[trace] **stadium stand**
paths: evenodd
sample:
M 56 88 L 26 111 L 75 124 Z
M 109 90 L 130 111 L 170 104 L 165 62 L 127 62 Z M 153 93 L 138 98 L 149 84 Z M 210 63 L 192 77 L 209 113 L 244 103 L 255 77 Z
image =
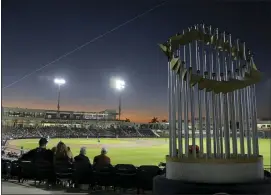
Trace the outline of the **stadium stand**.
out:
M 151 129 L 142 129 L 138 130 L 140 134 L 144 137 L 157 137 Z
M 16 179 L 20 183 L 24 183 L 27 181 L 33 181 L 34 185 L 37 186 L 42 183 L 46 183 L 46 188 L 59 187 L 63 189 L 77 188 L 79 189 L 87 185 L 87 190 L 95 191 L 103 186 L 112 191 L 132 189 L 139 193 L 145 190 L 152 190 L 152 181 L 154 177 L 162 173 L 162 170 L 157 166 L 151 166 L 147 165 L 139 167 L 130 164 L 106 165 L 102 167 L 90 166 L 81 164 L 75 161 L 64 161 L 59 159 L 57 160 L 55 155 L 55 160 L 51 162 L 44 160 L 46 159 L 39 155 L 45 155 L 46 153 L 42 152 L 42 145 L 39 150 L 35 148 L 35 154 L 30 157 L 29 154 L 20 156 L 19 155 L 13 156 L 11 154 L 5 155 L 2 154 L 2 177 L 6 180 L 12 180 Z
M 109 127 L 104 128 L 99 125 L 93 125 L 87 128 L 79 128 L 71 127 L 73 128 L 63 126 L 61 127 L 56 126 L 44 127 L 2 127 L 2 140 L 16 139 L 33 138 L 47 137 L 56 138 L 78 138 L 95 137 L 114 138 L 118 137 L 123 138 L 128 137 L 126 138 L 143 137 L 168 137 L 168 130 L 158 130 L 146 128 L 138 129 L 134 127 L 128 126 L 120 126 L 114 127 L 113 125 Z M 259 130 L 257 135 L 261 138 L 271 138 L 271 131 L 267 131 Z
M 134 194 L 141 194 L 146 191 L 148 192 L 152 190 L 153 178 L 161 174 L 165 174 L 166 170 L 164 167 L 149 165 L 143 165 L 139 167 L 129 164 L 123 164 L 104 168 L 97 170 L 93 166 L 89 167 L 79 165 L 73 162 L 68 167 L 61 164 L 59 166 L 48 164 L 48 162 L 38 161 L 40 162 L 22 161 L 18 160 L 23 153 L 22 150 L 14 149 L 5 145 L 7 139 L 16 139 L 50 137 L 62 138 L 71 137 L 117 137 L 156 137 L 155 132 L 161 136 L 167 136 L 167 132 L 163 131 L 155 131 L 147 128 L 138 130 L 133 127 L 125 126 L 103 128 L 99 126 L 92 126 L 88 128 L 47 127 L 28 128 L 4 128 L 2 135 L 3 139 L 2 140 L 2 177 L 5 180 L 12 181 L 16 180 L 24 185 L 28 185 L 33 182 L 35 187 L 45 184 L 46 189 L 51 189 L 56 187 L 62 190 L 68 190 L 72 189 L 82 191 L 82 189 L 89 191 L 93 194 L 101 190 L 106 194 L 118 191 L 132 190 Z M 271 178 L 270 170 L 271 166 L 266 166 L 264 173 L 266 178 Z
M 142 131 L 141 130 L 137 131 L 135 128 L 131 127 L 116 127 L 102 128 L 98 126 L 94 126 L 87 128 L 75 128 L 61 127 L 57 127 L 53 126 L 55 127 L 46 127 L 28 128 L 30 127 L 24 128 L 15 128 L 17 127 L 12 128 L 8 128 L 2 127 L 2 128 L 7 130 L 3 131 L 2 139 L 4 140 L 13 139 L 36 138 L 44 137 L 59 138 L 78 138 L 95 137 L 99 136 L 100 137 L 108 137 L 114 138 L 118 136 L 119 137 L 140 137 L 143 135 L 145 137 L 155 137 L 155 135 L 152 131 L 147 129 Z M 141 135 L 139 132 L 143 133 Z
M 129 126 L 115 126 L 103 127 L 100 125 L 93 125 L 86 128 L 81 128 L 55 127 L 2 127 L 2 178 L 5 180 L 12 181 L 16 180 L 25 185 L 29 185 L 29 183 L 34 183 L 36 187 L 45 183 L 45 187 L 49 189 L 57 187 L 66 190 L 74 189 L 83 191 L 82 189 L 90 191 L 92 194 L 102 190 L 106 194 L 120 190 L 132 190 L 134 194 L 139 193 L 148 192 L 152 190 L 152 183 L 154 177 L 161 174 L 165 174 L 166 170 L 164 167 L 149 165 L 143 165 L 139 167 L 132 165 L 123 164 L 96 170 L 92 166 L 90 169 L 72 162 L 71 167 L 66 167 L 62 164 L 54 167 L 46 162 L 40 162 L 22 161 L 18 160 L 24 151 L 19 149 L 11 148 L 6 144 L 8 139 L 19 139 L 47 137 L 54 138 L 71 138 L 102 137 L 109 137 L 113 138 L 118 137 L 122 138 L 147 137 L 157 137 L 157 133 L 161 137 L 168 137 L 168 130 L 156 130 L 147 128 L 139 129 Z M 271 178 L 270 170 L 271 166 L 265 166 L 265 171 L 264 173 L 266 178 Z M 268 133 L 266 130 L 265 135 Z M 164 162 L 162 166 L 165 166 Z

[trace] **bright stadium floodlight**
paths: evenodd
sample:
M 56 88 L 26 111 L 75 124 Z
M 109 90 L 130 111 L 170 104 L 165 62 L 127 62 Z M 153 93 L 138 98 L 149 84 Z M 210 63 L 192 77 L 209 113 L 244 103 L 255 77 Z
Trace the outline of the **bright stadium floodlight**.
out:
M 125 82 L 122 80 L 116 80 L 115 87 L 117 90 L 123 90 L 125 87 Z
M 123 91 L 125 87 L 125 81 L 124 81 L 120 79 L 115 79 L 114 82 L 114 88 L 118 90 L 119 91 Z M 119 111 L 118 116 L 119 114 L 119 121 L 121 118 L 121 93 L 119 93 Z
M 66 83 L 66 81 L 64 79 L 60 78 L 55 78 L 54 81 L 54 83 L 58 85 L 62 85 Z
M 66 82 L 64 79 L 60 78 L 55 78 L 54 81 L 54 83 L 58 85 L 58 93 L 57 108 L 58 114 L 59 116 L 60 106 L 60 89 L 62 84 L 63 86 Z

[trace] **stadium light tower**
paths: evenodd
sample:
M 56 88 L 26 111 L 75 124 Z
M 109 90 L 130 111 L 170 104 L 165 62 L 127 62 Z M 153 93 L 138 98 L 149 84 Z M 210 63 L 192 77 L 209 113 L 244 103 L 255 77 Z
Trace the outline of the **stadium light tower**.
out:
M 55 78 L 54 81 L 54 83 L 58 85 L 58 96 L 57 109 L 59 115 L 60 107 L 60 89 L 62 84 L 63 86 L 66 82 L 64 79 L 60 78 Z
M 120 90 L 120 92 L 124 90 L 125 88 L 125 81 L 117 79 L 115 82 L 115 87 L 119 92 Z M 119 95 L 119 121 L 121 118 L 121 93 Z

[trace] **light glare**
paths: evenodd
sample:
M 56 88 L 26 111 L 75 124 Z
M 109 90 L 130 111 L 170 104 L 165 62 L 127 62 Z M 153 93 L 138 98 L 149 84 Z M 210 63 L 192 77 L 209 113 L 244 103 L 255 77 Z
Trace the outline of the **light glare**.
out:
M 55 78 L 54 81 L 55 84 L 62 85 L 66 83 L 67 82 L 63 79 L 59 78 Z
M 125 87 L 125 82 L 122 80 L 116 80 L 116 84 L 115 82 L 116 86 L 115 86 L 117 90 L 123 90 Z

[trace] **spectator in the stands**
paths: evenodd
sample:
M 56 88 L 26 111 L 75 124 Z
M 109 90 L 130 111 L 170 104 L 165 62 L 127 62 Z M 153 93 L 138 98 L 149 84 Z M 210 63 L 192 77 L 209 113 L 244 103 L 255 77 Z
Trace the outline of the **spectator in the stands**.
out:
M 39 147 L 35 149 L 33 149 L 26 153 L 22 155 L 20 159 L 18 160 L 25 160 L 34 162 L 37 161 L 47 161 L 51 163 L 53 162 L 53 152 L 51 150 L 47 150 L 46 147 L 46 146 L 48 142 L 46 138 L 41 138 L 39 141 Z
M 67 153 L 68 157 L 72 160 L 74 159 L 73 156 L 73 155 L 69 146 L 67 148 Z
M 72 162 L 72 160 L 68 155 L 68 150 L 66 146 L 63 142 L 60 141 L 57 145 L 56 149 L 55 156 L 54 160 L 57 161 L 68 162 Z
M 54 146 L 51 150 L 55 156 L 56 150 L 56 146 Z
M 80 150 L 80 154 L 74 157 L 75 162 L 78 163 L 87 164 L 91 165 L 89 158 L 86 156 L 86 147 L 82 147 Z
M 98 169 L 106 166 L 111 165 L 111 159 L 105 154 L 107 154 L 107 150 L 104 148 L 102 148 L 101 153 L 100 155 L 94 157 L 93 164 L 94 168 Z
M 86 155 L 86 148 L 84 147 L 83 146 L 80 150 L 80 154 L 74 157 L 75 162 L 74 163 L 74 167 L 76 170 L 73 175 L 73 177 L 76 182 L 75 181 L 75 186 L 79 186 L 77 184 L 79 183 L 86 184 L 90 182 L 91 180 L 92 170 L 92 166 L 89 159 Z
M 197 145 L 195 145 L 195 150 L 193 146 L 194 145 L 189 145 L 189 153 L 192 154 L 194 149 L 195 151 L 196 149 L 196 154 L 200 153 L 199 152 L 199 146 Z
M 21 147 L 21 151 L 20 149 L 21 157 L 24 153 L 24 149 L 22 145 Z

